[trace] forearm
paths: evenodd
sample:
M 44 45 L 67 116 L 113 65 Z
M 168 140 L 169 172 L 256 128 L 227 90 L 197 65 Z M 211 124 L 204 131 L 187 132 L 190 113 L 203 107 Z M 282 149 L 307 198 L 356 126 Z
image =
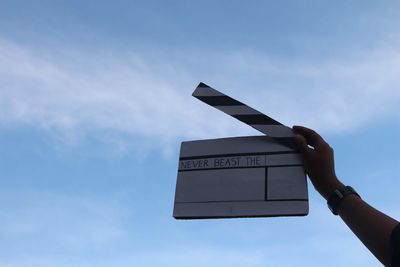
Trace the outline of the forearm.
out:
M 389 266 L 390 262 L 390 241 L 392 233 L 399 222 L 386 215 L 372 207 L 355 195 L 348 195 L 342 198 L 336 207 L 336 211 L 353 232 L 363 243 L 384 265 Z M 342 188 L 343 184 L 337 179 L 334 168 L 334 159 L 333 150 L 318 133 L 312 130 L 301 126 L 294 126 L 293 129 L 296 134 L 297 145 L 298 149 L 303 156 L 306 171 L 317 191 L 327 200 L 336 189 Z
M 337 209 L 339 215 L 352 231 L 362 242 L 385 266 L 389 266 L 390 262 L 390 246 L 389 242 L 392 231 L 399 222 L 377 210 L 355 195 L 349 195 L 342 200 Z

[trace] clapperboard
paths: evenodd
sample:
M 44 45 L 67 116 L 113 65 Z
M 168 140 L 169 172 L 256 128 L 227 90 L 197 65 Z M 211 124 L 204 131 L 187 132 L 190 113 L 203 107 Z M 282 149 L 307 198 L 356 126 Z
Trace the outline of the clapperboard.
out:
M 225 218 L 246 217 L 297 216 L 308 215 L 308 199 L 307 182 L 301 155 L 295 150 L 294 135 L 292 129 L 248 106 L 210 87 L 204 83 L 200 83 L 192 95 L 204 102 L 254 128 L 267 135 L 238 137 L 202 140 L 182 142 L 180 152 L 173 216 L 177 219 Z

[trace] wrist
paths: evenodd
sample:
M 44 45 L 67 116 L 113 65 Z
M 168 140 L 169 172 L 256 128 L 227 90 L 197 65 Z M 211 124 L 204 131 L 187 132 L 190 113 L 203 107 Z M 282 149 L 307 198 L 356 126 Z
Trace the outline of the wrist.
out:
M 333 178 L 323 186 L 319 192 L 324 199 L 325 197 L 326 201 L 329 197 L 335 190 L 340 188 L 344 186 L 344 184 L 342 184 L 336 177 L 334 178 Z

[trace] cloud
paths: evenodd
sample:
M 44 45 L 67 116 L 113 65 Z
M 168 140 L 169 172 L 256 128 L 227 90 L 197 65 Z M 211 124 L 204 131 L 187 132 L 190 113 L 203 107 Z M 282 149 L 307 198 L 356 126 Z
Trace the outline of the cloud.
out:
M 0 207 L 0 215 L 2 219 L 0 223 L 0 236 L 3 241 L 0 245 L 2 256 L 0 262 L 0 267 L 35 266 L 68 266 L 79 258 L 79 266 L 85 266 L 83 263 L 89 258 L 101 252 L 105 254 L 119 242 L 126 234 L 123 224 L 129 213 L 127 210 L 122 210 L 122 205 L 113 201 L 105 201 L 94 197 L 72 194 L 50 193 L 45 191 L 35 192 L 24 190 L 11 190 L 2 193 L 2 203 Z
M 343 223 L 338 220 L 334 220 L 324 204 L 312 204 L 312 213 L 306 218 L 282 218 L 205 221 L 179 224 L 171 218 L 167 222 L 158 216 L 151 218 L 148 224 L 140 226 L 125 213 L 133 208 L 125 203 L 116 201 L 115 203 L 80 195 L 51 194 L 44 192 L 34 194 L 26 193 L 22 204 L 9 205 L 1 210 L 0 235 L 3 241 L 1 250 L 4 254 L 0 261 L 0 266 L 14 267 L 21 266 L 110 266 L 192 266 L 196 267 L 211 266 L 294 266 L 335 266 L 339 264 L 353 266 L 378 266 L 377 262 Z M 342 255 L 335 261 L 325 261 L 333 255 Z M 151 235 L 161 229 L 162 235 Z M 139 236 L 137 231 L 144 231 Z
M 103 201 L 89 196 L 55 193 L 40 191 L 12 190 L 12 192 L 3 192 L 3 203 L 0 207 L 0 211 L 2 219 L 0 223 L 0 237 L 8 242 L 1 244 L 2 251 L 12 252 L 22 251 L 26 254 L 35 255 L 40 249 L 45 249 L 48 254 L 64 252 L 71 254 L 79 254 L 83 250 L 88 252 L 115 244 L 124 236 L 123 221 L 129 213 L 116 201 Z M 20 197 L 21 193 L 25 197 Z
M 385 117 L 398 116 L 397 106 L 400 102 L 400 80 L 398 76 L 398 70 L 400 66 L 400 49 L 385 47 L 374 48 L 369 51 L 359 52 L 351 58 L 325 58 L 312 62 L 303 62 L 283 60 L 272 60 L 267 57 L 252 53 L 238 54 L 231 59 L 237 73 L 251 73 L 258 78 L 255 86 L 260 96 L 254 101 L 259 106 L 264 105 L 289 124 L 299 122 L 312 126 L 326 132 L 332 132 L 352 130 Z
M 176 66 L 159 61 L 151 63 L 134 54 L 111 57 L 101 54 L 82 54 L 74 50 L 67 56 L 53 51 L 39 52 L 3 39 L 0 43 L 0 104 L 0 123 L 4 125 L 27 125 L 56 132 L 69 138 L 102 131 L 113 131 L 125 136 L 143 137 L 159 143 L 162 143 L 177 137 L 196 137 L 215 134 L 220 136 L 236 128 L 221 120 L 221 123 L 210 123 L 206 117 L 214 113 L 198 103 L 192 104 L 195 100 L 190 95 L 197 81 Z M 217 118 L 223 115 L 215 112 Z
M 141 147 L 151 143 L 160 148 L 178 138 L 198 138 L 231 136 L 257 133 L 190 97 L 191 92 L 200 80 L 207 82 L 219 89 L 250 104 L 289 125 L 300 123 L 308 125 L 324 132 L 348 131 L 386 117 L 398 116 L 396 108 L 400 102 L 399 80 L 397 71 L 400 67 L 400 50 L 393 48 L 379 47 L 348 59 L 325 59 L 318 62 L 306 62 L 272 58 L 258 51 L 235 51 L 192 54 L 172 60 L 167 56 L 155 59 L 147 54 L 136 54 L 131 51 L 81 51 L 77 48 L 66 50 L 61 47 L 49 47 L 38 49 L 2 38 L 0 44 L 0 125 L 26 125 L 39 128 L 75 140 L 92 133 L 115 132 L 122 138 L 139 140 Z

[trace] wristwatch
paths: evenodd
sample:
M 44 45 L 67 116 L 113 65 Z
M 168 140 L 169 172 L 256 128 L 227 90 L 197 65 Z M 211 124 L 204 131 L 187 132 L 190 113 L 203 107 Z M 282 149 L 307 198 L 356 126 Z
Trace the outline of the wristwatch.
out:
M 339 203 L 340 203 L 342 199 L 349 195 L 355 194 L 357 196 L 361 198 L 359 194 L 350 186 L 344 186 L 340 188 L 333 191 L 333 192 L 328 199 L 327 203 L 329 208 L 332 212 L 334 215 L 338 215 L 337 211 L 337 207 Z

